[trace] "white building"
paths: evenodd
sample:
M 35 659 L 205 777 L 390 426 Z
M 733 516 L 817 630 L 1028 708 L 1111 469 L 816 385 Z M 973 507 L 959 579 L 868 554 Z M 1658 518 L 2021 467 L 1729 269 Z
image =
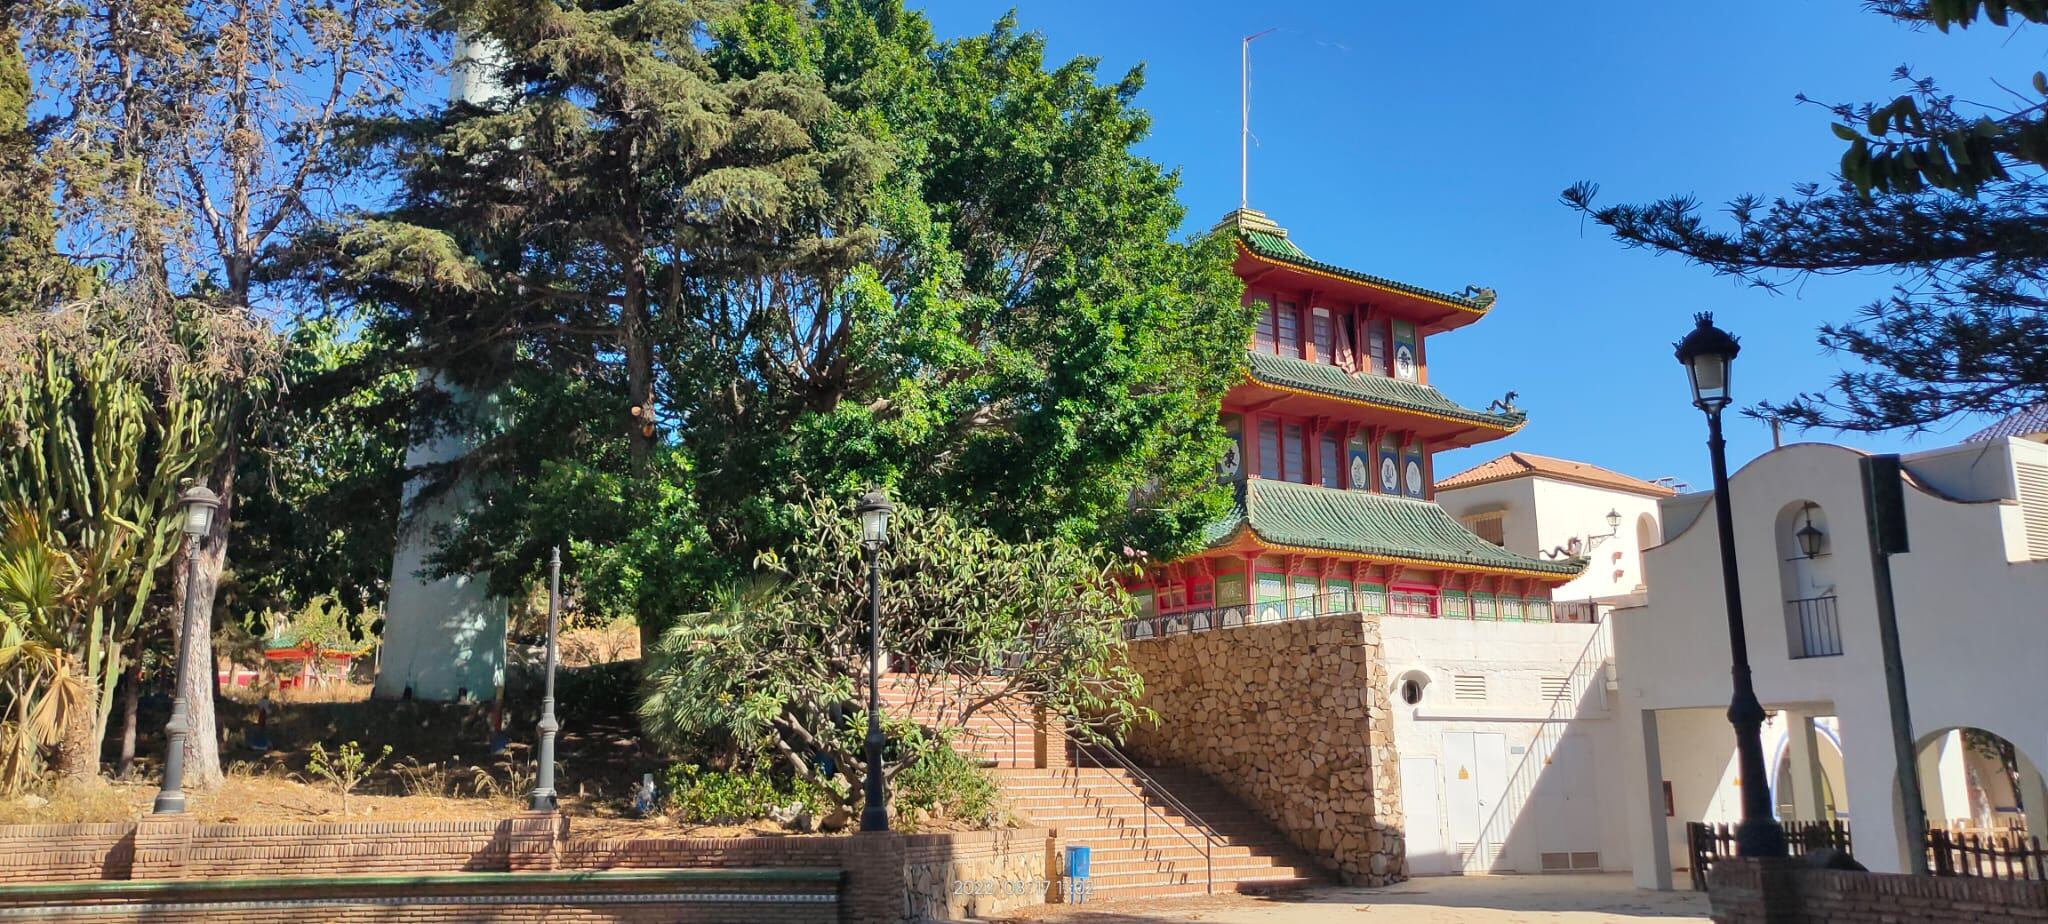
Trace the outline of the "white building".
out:
M 1905 679 L 1927 814 L 1937 824 L 2024 824 L 2036 834 L 2048 833 L 2048 798 L 2035 762 L 2048 754 L 2048 711 L 2038 705 L 2039 674 L 2048 657 L 2048 444 L 2004 436 L 1905 456 L 1905 507 L 1911 551 L 1891 558 Z M 1855 857 L 1875 871 L 1901 871 L 1908 842 L 1895 789 L 1893 737 L 1883 669 L 1858 452 L 1825 444 L 1795 444 L 1770 451 L 1734 473 L 1730 487 L 1747 645 L 1758 697 L 1775 715 L 1766 731 L 1765 761 L 1782 819 L 1851 821 Z M 1648 603 L 1616 611 L 1612 619 L 1617 671 L 1616 724 L 1629 783 L 1615 792 L 1627 811 L 1632 864 L 1639 885 L 1669 889 L 1673 867 L 1685 863 L 1682 828 L 1686 821 L 1736 821 L 1740 814 L 1732 732 L 1724 716 L 1731 693 L 1728 633 L 1717 527 L 1710 492 L 1664 500 L 1660 544 L 1645 553 Z M 1798 535 L 1809 528 L 1819 533 L 1815 554 L 1807 555 Z
M 1626 819 L 1611 796 L 1623 783 L 1611 698 L 1608 630 L 1598 621 L 1610 602 L 1641 593 L 1639 549 L 1657 536 L 1657 501 L 1674 490 L 1586 464 L 1514 452 L 1438 483 L 1438 502 L 1475 532 L 1525 556 L 1585 554 L 1594 562 L 1586 574 L 1555 591 L 1554 622 L 1385 617 L 1381 622 L 1382 652 L 1393 706 L 1410 869 L 1413 875 L 1625 869 L 1629 860 Z
M 1660 501 L 1677 493 L 1670 485 L 1645 481 L 1585 463 L 1520 452 L 1512 452 L 1440 481 L 1436 487 L 1439 504 L 1479 535 L 1523 555 L 1557 557 L 1583 553 L 1590 561 L 1583 575 L 1553 591 L 1554 601 L 1587 600 L 1622 603 L 1643 590 L 1641 551 L 1657 542 Z

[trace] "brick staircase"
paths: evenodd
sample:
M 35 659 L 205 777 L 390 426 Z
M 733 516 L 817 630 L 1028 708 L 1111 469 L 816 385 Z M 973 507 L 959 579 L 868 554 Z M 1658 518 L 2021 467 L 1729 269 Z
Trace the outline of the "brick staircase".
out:
M 954 749 L 991 768 L 1029 768 L 1038 764 L 1037 727 L 1028 704 L 1002 702 L 983 707 L 963 723 L 958 717 L 968 700 L 981 692 L 971 679 L 951 682 L 927 680 L 923 685 L 914 684 L 908 676 L 886 674 L 880 689 L 884 715 L 907 717 L 925 726 L 952 729 Z
M 1064 843 L 1091 846 L 1091 894 L 1104 899 L 1200 894 L 1208 890 L 1203 828 L 1160 797 L 1147 793 L 1130 770 L 1090 766 L 1042 769 L 1008 768 L 994 772 L 1015 812 L 1034 823 L 1055 830 Z M 1297 887 L 1327 880 L 1325 872 L 1248 807 L 1205 778 L 1194 772 L 1162 769 L 1144 771 L 1215 833 L 1210 853 L 1216 891 L 1261 891 Z

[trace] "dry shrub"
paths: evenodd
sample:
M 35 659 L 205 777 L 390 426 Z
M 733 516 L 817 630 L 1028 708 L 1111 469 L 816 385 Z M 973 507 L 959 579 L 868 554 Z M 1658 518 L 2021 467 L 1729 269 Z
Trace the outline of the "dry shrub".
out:
M 102 778 L 95 777 L 88 779 L 62 779 L 38 792 L 0 802 L 0 824 L 71 824 L 116 822 L 133 820 L 138 812 L 129 787 L 118 786 Z

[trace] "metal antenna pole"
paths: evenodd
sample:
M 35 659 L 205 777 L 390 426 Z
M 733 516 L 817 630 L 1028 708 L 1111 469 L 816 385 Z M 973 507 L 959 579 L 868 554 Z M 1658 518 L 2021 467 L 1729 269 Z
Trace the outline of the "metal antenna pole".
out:
M 1240 160 L 1241 172 L 1241 208 L 1248 208 L 1248 158 L 1250 131 L 1249 124 L 1249 48 L 1254 40 L 1276 31 L 1275 27 L 1243 37 L 1241 45 L 1241 154 Z

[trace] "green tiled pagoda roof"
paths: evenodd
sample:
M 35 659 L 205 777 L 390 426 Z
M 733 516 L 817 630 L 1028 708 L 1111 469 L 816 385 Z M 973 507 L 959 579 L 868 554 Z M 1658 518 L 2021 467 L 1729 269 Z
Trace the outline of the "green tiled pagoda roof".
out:
M 1586 564 L 1583 559 L 1555 561 L 1520 556 L 1476 536 L 1434 503 L 1362 491 L 1344 490 L 1253 478 L 1245 482 L 1241 504 L 1223 519 L 1206 526 L 1204 537 L 1210 546 L 1224 544 L 1246 528 L 1267 545 L 1327 550 L 1456 567 L 1467 567 L 1569 577 L 1579 574 Z
M 1412 285 L 1388 278 L 1360 272 L 1313 259 L 1282 235 L 1243 227 L 1238 232 L 1240 239 L 1249 251 L 1258 256 L 1372 286 L 1432 300 L 1474 312 L 1486 312 L 1496 300 L 1496 294 L 1490 289 L 1467 290 L 1471 294 L 1450 294 Z
M 1430 386 L 1379 375 L 1354 375 L 1337 367 L 1274 354 L 1250 351 L 1250 378 L 1265 384 L 1347 400 L 1356 401 L 1509 431 L 1517 430 L 1527 420 L 1524 412 L 1493 413 L 1475 410 L 1458 405 Z

